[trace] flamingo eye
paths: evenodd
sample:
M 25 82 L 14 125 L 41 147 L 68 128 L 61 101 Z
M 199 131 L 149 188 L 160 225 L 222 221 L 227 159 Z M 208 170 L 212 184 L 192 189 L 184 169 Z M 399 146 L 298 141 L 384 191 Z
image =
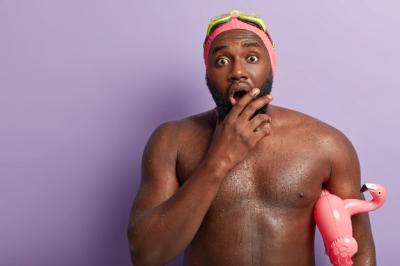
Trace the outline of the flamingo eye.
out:
M 381 191 L 379 191 L 378 194 L 381 194 Z

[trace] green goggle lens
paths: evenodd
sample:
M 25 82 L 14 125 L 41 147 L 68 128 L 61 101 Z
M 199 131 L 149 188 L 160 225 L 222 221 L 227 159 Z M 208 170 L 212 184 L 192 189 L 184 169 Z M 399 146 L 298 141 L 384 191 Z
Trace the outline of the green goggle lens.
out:
M 223 24 L 227 22 L 231 19 L 231 15 L 215 19 L 210 22 L 207 29 L 207 36 L 209 36 L 211 31 L 212 31 L 212 29 L 218 25 Z
M 267 28 L 261 17 L 258 16 L 254 14 L 248 14 L 242 13 L 239 11 L 235 10 L 227 14 L 225 14 L 214 17 L 209 24 L 207 30 L 207 37 L 210 35 L 213 30 L 214 29 L 218 26 L 227 22 L 230 21 L 233 16 L 235 16 L 239 19 L 244 22 L 249 22 L 254 24 L 262 29 L 267 35 L 271 42 L 273 47 L 275 48 L 275 45 L 270 36 L 268 33 Z
M 211 32 L 213 28 L 219 25 L 227 22 L 236 14 L 239 19 L 245 22 L 250 22 L 254 23 L 258 26 L 264 31 L 267 31 L 266 26 L 262 19 L 259 17 L 255 15 L 249 14 L 244 14 L 237 11 L 233 11 L 229 14 L 224 14 L 213 18 L 209 24 L 207 30 L 207 37 Z

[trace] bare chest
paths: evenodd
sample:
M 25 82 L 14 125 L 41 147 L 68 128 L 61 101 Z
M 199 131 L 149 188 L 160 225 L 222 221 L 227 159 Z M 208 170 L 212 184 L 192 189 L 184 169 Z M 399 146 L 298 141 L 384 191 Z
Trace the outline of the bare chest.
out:
M 237 207 L 250 202 L 256 202 L 265 207 L 300 208 L 306 208 L 312 206 L 320 195 L 322 183 L 328 178 L 330 171 L 329 161 L 324 157 L 317 144 L 309 139 L 302 140 L 300 136 L 293 137 L 289 135 L 280 137 L 272 135 L 259 142 L 258 146 L 251 151 L 245 159 L 234 167 L 228 174 L 221 185 L 218 193 L 210 209 L 220 210 L 231 207 Z M 177 171 L 178 177 L 182 185 L 187 180 L 204 157 L 211 137 L 205 134 L 202 138 L 198 138 L 194 141 L 182 146 L 178 160 Z

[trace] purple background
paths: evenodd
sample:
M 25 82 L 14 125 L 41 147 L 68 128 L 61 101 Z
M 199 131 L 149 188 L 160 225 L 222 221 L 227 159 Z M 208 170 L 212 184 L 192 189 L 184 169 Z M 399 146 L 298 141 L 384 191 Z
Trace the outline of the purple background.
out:
M 399 233 L 395 225 L 400 217 L 398 166 L 400 155 L 399 83 L 400 5 L 397 1 L 337 0 L 333 1 L 169 1 L 87 0 L 83 1 L 23 0 L 0 0 L 0 265 L 59 265 L 130 265 L 126 237 L 126 226 L 131 205 L 140 181 L 140 162 L 143 149 L 150 133 L 162 122 L 177 119 L 213 108 L 213 102 L 204 82 L 204 68 L 202 58 L 202 43 L 209 18 L 232 9 L 258 13 L 263 16 L 277 45 L 278 71 L 273 90 L 274 104 L 305 112 L 338 128 L 348 136 L 358 151 L 362 169 L 362 181 L 383 183 L 390 196 L 383 208 L 371 215 L 379 265 L 398 265 Z M 319 235 L 316 236 L 317 265 L 328 265 Z

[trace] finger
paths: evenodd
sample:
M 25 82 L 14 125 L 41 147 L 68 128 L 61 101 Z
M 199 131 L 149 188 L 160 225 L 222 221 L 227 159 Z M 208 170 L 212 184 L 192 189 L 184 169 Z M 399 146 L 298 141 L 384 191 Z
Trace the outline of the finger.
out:
M 255 138 L 257 138 L 261 139 L 263 137 L 267 136 L 271 134 L 271 127 L 270 123 L 263 123 L 263 124 L 256 128 L 253 133 Z
M 239 115 L 248 104 L 260 93 L 260 89 L 256 88 L 254 88 L 247 93 L 234 105 L 229 113 L 229 115 L 235 118 L 239 116 Z
M 264 106 L 272 101 L 272 96 L 270 95 L 266 95 L 258 98 L 246 106 L 245 108 L 239 116 L 247 121 L 250 120 L 250 119 L 257 110 Z
M 271 123 L 271 117 L 269 115 L 265 114 L 257 114 L 251 121 L 250 119 L 249 128 L 253 131 L 254 131 L 259 127 L 263 125 L 265 123 Z

